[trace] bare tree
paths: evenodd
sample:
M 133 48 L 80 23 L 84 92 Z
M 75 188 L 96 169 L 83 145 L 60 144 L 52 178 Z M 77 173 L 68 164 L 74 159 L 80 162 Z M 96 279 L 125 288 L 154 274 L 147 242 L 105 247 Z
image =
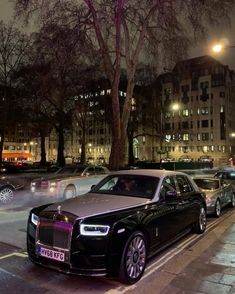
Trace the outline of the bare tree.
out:
M 2 156 L 3 146 L 5 138 L 5 134 L 6 126 L 10 124 L 9 120 L 14 107 L 13 98 L 14 97 L 12 89 L 13 85 L 13 77 L 14 73 L 23 63 L 27 54 L 30 43 L 30 38 L 18 30 L 13 22 L 8 24 L 4 24 L 1 20 L 0 23 L 0 79 L 1 95 L 0 99 L 1 103 L 0 128 L 0 161 L 2 160 Z
M 112 119 L 113 139 L 110 160 L 110 168 L 117 169 L 125 163 L 126 143 L 126 132 L 131 109 L 131 100 L 135 83 L 135 77 L 137 66 L 140 60 L 146 58 L 144 53 L 146 49 L 154 54 L 155 59 L 160 60 L 166 55 L 172 59 L 169 61 L 178 61 L 187 50 L 189 42 L 196 41 L 205 36 L 208 25 L 217 25 L 220 23 L 229 23 L 228 15 L 232 11 L 235 1 L 231 0 L 218 1 L 216 0 L 179 0 L 175 1 L 169 0 L 96 0 L 83 0 L 83 2 L 71 0 L 63 1 L 56 0 L 46 1 L 24 0 L 16 0 L 16 11 L 29 17 L 32 13 L 37 14 L 42 21 L 52 20 L 63 25 L 66 22 L 77 27 L 84 25 L 87 35 L 102 55 L 104 68 L 106 75 L 110 82 L 111 88 Z M 119 97 L 119 89 L 120 75 L 122 67 L 126 67 L 127 79 L 126 98 L 121 108 Z M 189 38 L 193 34 L 193 40 Z
M 37 40 L 35 45 L 40 56 L 40 60 L 44 60 L 44 64 L 48 64 L 48 70 L 41 81 L 44 86 L 44 98 L 50 106 L 51 112 L 50 117 L 51 117 L 58 136 L 58 152 L 57 161 L 62 167 L 65 163 L 64 152 L 64 132 L 71 127 L 72 121 L 71 115 L 74 104 L 73 101 L 76 94 L 71 92 L 71 87 L 74 88 L 72 76 L 74 74 L 75 70 L 80 64 L 82 57 L 81 48 L 84 48 L 86 42 L 80 43 L 77 42 L 79 31 L 74 29 L 71 29 L 66 26 L 62 27 L 51 23 L 43 26 L 36 38 Z

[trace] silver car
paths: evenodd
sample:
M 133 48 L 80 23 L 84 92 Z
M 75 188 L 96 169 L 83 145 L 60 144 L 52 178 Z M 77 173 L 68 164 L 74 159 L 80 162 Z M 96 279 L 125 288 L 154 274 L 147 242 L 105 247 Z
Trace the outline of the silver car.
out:
M 232 205 L 230 206 L 235 207 L 235 191 L 232 185 L 229 183 L 223 180 L 218 178 L 204 177 L 199 177 L 199 176 L 193 178 L 196 183 L 198 186 L 206 195 L 207 212 L 208 214 L 212 214 L 217 217 L 219 217 L 221 213 L 221 209 L 227 205 Z
M 69 165 L 62 168 L 56 172 L 52 175 L 48 175 L 35 179 L 31 183 L 31 193 L 35 196 L 51 196 L 57 199 L 66 199 L 74 197 L 78 195 L 84 194 L 90 190 L 91 186 L 96 184 L 108 174 L 109 174 L 109 170 L 105 167 L 100 166 L 84 165 Z

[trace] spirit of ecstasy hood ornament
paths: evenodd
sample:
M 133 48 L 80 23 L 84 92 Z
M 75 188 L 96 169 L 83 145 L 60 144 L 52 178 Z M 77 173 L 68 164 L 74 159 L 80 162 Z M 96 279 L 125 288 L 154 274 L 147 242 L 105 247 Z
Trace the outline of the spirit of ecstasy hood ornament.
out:
M 61 214 L 61 205 L 58 205 L 57 210 L 58 214 Z

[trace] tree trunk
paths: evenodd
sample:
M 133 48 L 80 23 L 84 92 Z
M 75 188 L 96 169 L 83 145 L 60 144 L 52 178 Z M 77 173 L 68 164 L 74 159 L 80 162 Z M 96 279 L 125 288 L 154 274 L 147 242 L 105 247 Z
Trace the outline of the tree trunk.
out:
M 41 143 L 41 154 L 40 165 L 41 165 L 45 166 L 46 164 L 46 155 L 45 140 L 45 134 L 43 130 L 40 131 Z
M 0 164 L 2 161 L 3 152 L 4 138 L 4 134 L 2 131 L 0 134 Z
M 133 145 L 133 130 L 131 129 L 132 127 L 131 125 L 130 130 L 127 130 L 128 142 L 128 164 L 129 166 L 133 166 L 134 164 L 134 160 Z
M 85 164 L 86 162 L 86 133 L 85 126 L 82 131 L 82 135 L 81 150 L 81 155 L 80 162 L 81 164 Z
M 65 165 L 64 148 L 64 132 L 63 134 L 64 129 L 62 124 L 61 123 L 58 129 L 58 147 L 57 162 L 59 166 L 63 166 Z
M 113 85 L 111 93 L 112 101 L 112 143 L 110 156 L 109 161 L 109 168 L 112 170 L 117 170 L 120 168 L 121 164 L 121 158 L 123 157 L 121 147 L 122 142 L 121 141 L 121 126 L 120 115 L 119 94 L 119 85 L 120 84 L 116 85 L 117 84 Z

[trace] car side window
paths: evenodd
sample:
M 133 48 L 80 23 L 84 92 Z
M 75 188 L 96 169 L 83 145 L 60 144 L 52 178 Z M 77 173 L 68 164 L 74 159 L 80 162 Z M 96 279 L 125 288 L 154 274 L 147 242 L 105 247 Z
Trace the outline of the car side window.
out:
M 233 180 L 235 179 L 235 172 L 230 172 L 229 174 L 228 172 L 228 177 L 226 178 Z
M 179 191 L 181 194 L 186 193 L 192 192 L 193 190 L 193 188 L 186 176 L 181 175 L 177 175 L 176 178 L 177 183 Z
M 160 191 L 159 201 L 161 202 L 165 200 L 166 193 L 169 191 L 176 191 L 176 187 L 175 182 L 173 177 L 170 177 L 168 176 L 163 180 L 162 185 Z
M 95 167 L 95 174 L 99 175 L 100 174 L 106 174 L 105 170 L 103 169 L 105 168 L 99 167 Z
M 89 167 L 85 169 L 84 174 L 85 175 L 92 176 L 90 175 L 95 175 L 95 171 L 93 167 Z

